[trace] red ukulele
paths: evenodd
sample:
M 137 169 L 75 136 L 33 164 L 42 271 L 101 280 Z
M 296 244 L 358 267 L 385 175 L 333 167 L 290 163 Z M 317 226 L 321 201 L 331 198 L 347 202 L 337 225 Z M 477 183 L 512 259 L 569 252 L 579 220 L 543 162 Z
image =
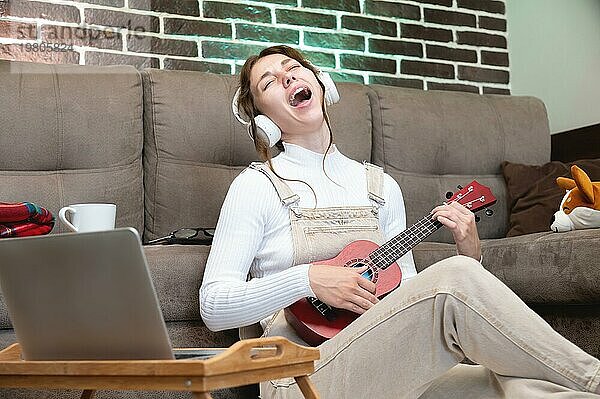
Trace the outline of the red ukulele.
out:
M 376 283 L 376 297 L 381 298 L 399 286 L 402 278 L 401 270 L 396 261 L 423 240 L 442 226 L 440 222 L 432 219 L 431 213 L 381 246 L 371 241 L 365 240 L 358 240 L 349 244 L 334 258 L 314 263 L 319 264 L 349 267 L 358 267 L 369 266 L 362 276 Z M 358 314 L 343 309 L 333 308 L 316 298 L 307 296 L 284 309 L 286 319 L 304 341 L 312 345 L 316 346 L 331 338 L 357 318 Z M 496 200 L 489 188 L 474 181 L 449 198 L 449 202 L 456 201 L 475 212 L 494 204 Z

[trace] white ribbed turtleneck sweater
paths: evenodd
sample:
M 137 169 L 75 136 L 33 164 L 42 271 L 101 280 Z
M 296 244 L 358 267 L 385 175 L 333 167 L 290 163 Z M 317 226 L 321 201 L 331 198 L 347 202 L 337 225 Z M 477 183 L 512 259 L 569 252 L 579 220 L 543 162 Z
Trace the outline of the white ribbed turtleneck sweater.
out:
M 222 207 L 210 253 L 207 262 L 200 292 L 200 312 L 208 328 L 214 331 L 244 326 L 260 321 L 303 297 L 314 296 L 308 278 L 309 264 L 293 266 L 293 245 L 288 207 L 282 205 L 272 184 L 265 175 L 255 169 L 246 168 L 231 184 Z M 282 177 L 301 180 L 309 184 L 316 193 L 318 208 L 337 206 L 369 206 L 365 166 L 346 157 L 333 146 L 325 161 L 325 170 L 330 178 L 341 185 L 333 184 L 323 172 L 323 155 L 294 144 L 284 143 L 285 151 L 271 160 L 275 170 Z M 394 179 L 384 174 L 384 191 L 385 205 L 379 209 L 379 223 L 385 239 L 389 240 L 406 228 L 405 208 L 401 191 Z M 300 198 L 299 207 L 307 208 L 315 206 L 313 193 L 304 183 L 285 181 Z M 410 251 L 398 261 L 405 280 L 417 274 Z M 252 278 L 246 281 L 249 274 Z

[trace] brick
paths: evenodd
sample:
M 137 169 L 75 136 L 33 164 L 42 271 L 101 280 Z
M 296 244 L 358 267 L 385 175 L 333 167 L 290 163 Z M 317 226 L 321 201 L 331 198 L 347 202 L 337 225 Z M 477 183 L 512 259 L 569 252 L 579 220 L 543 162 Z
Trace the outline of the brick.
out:
M 365 49 L 365 38 L 362 36 L 337 33 L 333 34 L 329 33 L 313 32 L 304 32 L 304 44 L 315 47 L 332 48 L 351 50 L 364 51 Z
M 175 70 L 185 70 L 205 72 L 221 74 L 231 74 L 231 66 L 227 64 L 216 63 L 201 61 L 187 60 L 166 58 L 164 61 L 164 69 Z
M 121 34 L 112 28 L 98 29 L 71 27 L 48 25 L 42 26 L 41 37 L 43 41 L 71 45 L 93 47 L 107 49 L 122 50 L 122 39 Z
M 367 14 L 378 15 L 396 18 L 417 20 L 421 19 L 420 7 L 414 5 L 404 4 L 396 2 L 391 2 L 376 0 L 365 0 L 365 11 Z
M 509 89 L 496 88 L 492 87 L 485 87 L 484 85 L 483 90 L 483 94 L 495 94 L 506 95 L 510 95 L 511 93 Z
M 244 60 L 253 55 L 257 55 L 267 46 L 234 43 L 213 41 L 204 41 L 202 44 L 202 55 L 204 58 L 235 59 Z
M 2 17 L 9 14 L 8 7 L 9 7 L 9 3 L 5 0 L 1 0 L 3 1 L 0 1 L 0 17 Z
M 231 19 L 241 19 L 256 22 L 260 22 L 271 23 L 271 14 L 269 9 L 265 7 L 245 5 L 246 4 L 225 3 L 205 1 L 203 7 L 204 13 L 204 17 L 208 18 Z
M 477 46 L 494 47 L 503 48 L 507 48 L 507 39 L 503 36 L 490 34 L 486 33 L 475 32 L 457 31 L 457 44 L 468 44 Z
M 240 24 L 236 24 L 236 39 L 269 42 L 299 44 L 299 32 L 296 30 L 266 26 L 242 23 Z
M 0 21 L 0 37 L 6 38 L 21 39 L 37 39 L 37 25 L 29 23 L 22 22 L 4 21 Z
M 351 82 L 363 84 L 365 83 L 364 79 L 362 75 L 357 75 L 348 73 L 334 72 L 328 72 L 332 79 L 336 82 Z
M 408 88 L 423 89 L 424 85 L 422 80 L 414 79 L 396 78 L 392 77 L 380 76 L 369 76 L 369 84 L 380 84 L 390 86 L 395 86 Z
M 277 24 L 285 24 L 325 28 L 336 29 L 337 23 L 335 15 L 317 13 L 283 9 L 275 9 Z
M 193 41 L 189 41 L 170 39 L 161 39 L 156 37 L 130 34 L 127 39 L 128 46 L 128 50 L 136 52 L 141 52 L 157 54 L 177 55 L 184 56 L 192 56 L 194 57 L 198 55 L 197 43 Z
M 487 29 L 491 30 L 506 31 L 507 29 L 507 23 L 506 19 L 496 18 L 483 16 L 479 16 L 479 28 Z
M 8 15 L 20 17 L 35 18 L 63 22 L 71 22 L 80 23 L 80 17 L 79 10 L 73 6 L 45 3 L 33 1 L 21 0 L 10 0 L 9 2 Z
M 158 58 L 152 57 L 137 56 L 93 51 L 86 51 L 85 56 L 85 65 L 132 65 L 138 69 L 151 68 L 159 68 L 160 64 Z
M 481 53 L 481 62 L 484 64 L 491 65 L 509 67 L 509 57 L 508 53 L 494 52 L 482 50 Z
M 295 6 L 298 4 L 297 0 L 261 0 L 262 3 L 268 3 L 286 5 L 291 5 Z
M 128 28 L 129 31 L 144 32 L 159 32 L 159 18 L 155 16 L 137 14 L 101 9 L 85 9 L 85 23 L 100 25 L 123 28 Z
M 378 53 L 396 55 L 406 55 L 410 56 L 423 57 L 422 43 L 418 43 L 398 40 L 369 39 L 369 51 L 373 53 Z
M 474 14 L 470 14 L 457 12 L 440 10 L 434 9 L 430 9 L 426 8 L 424 11 L 424 18 L 425 22 L 437 23 L 447 25 L 454 25 L 463 26 L 476 27 L 476 17 Z
M 333 68 L 336 66 L 334 54 L 314 51 L 310 51 L 302 50 L 302 54 L 309 60 L 314 64 L 320 67 L 326 67 Z
M 365 70 L 386 73 L 396 73 L 396 62 L 395 60 L 379 58 L 350 54 L 342 54 L 340 57 L 341 67 L 346 69 Z
M 75 51 L 51 51 L 43 52 L 27 51 L 25 45 L 21 46 L 20 44 L 0 44 L 0 59 L 24 61 L 41 63 L 56 64 L 78 64 L 80 55 Z
M 315 8 L 331 10 L 337 10 L 358 13 L 360 12 L 360 7 L 359 0 L 303 0 L 301 5 L 305 8 Z
M 504 70 L 485 69 L 483 68 L 467 66 L 458 66 L 458 75 L 459 79 L 464 80 L 480 82 L 500 83 L 507 84 L 509 83 L 509 72 Z
M 460 84 L 443 83 L 435 82 L 428 82 L 427 84 L 428 90 L 436 90 L 453 91 L 468 92 L 475 93 L 479 93 L 479 88 L 475 86 Z
M 344 15 L 342 18 L 342 28 L 366 32 L 388 36 L 397 36 L 397 28 L 395 22 L 388 21 L 365 17 L 350 16 Z
M 435 41 L 444 42 L 449 42 L 453 41 L 453 35 L 451 30 L 446 29 L 434 28 L 430 28 L 419 25 L 409 24 L 401 24 L 401 37 L 406 38 L 411 38 Z
M 401 65 L 401 73 L 405 74 L 427 76 L 433 77 L 446 78 L 455 78 L 453 65 L 437 63 L 417 61 L 406 60 L 402 60 Z
M 171 0 L 167 1 L 163 0 L 129 0 L 129 8 L 134 9 L 139 9 L 158 12 L 191 16 L 200 16 L 199 9 L 198 0 Z
M 166 34 L 183 35 L 190 35 L 216 37 L 220 37 L 231 38 L 232 34 L 231 24 L 226 23 L 202 20 L 201 21 L 184 19 L 170 18 L 164 18 L 164 31 Z
M 431 45 L 427 44 L 426 47 L 427 58 L 436 59 L 450 60 L 451 61 L 468 62 L 477 63 L 477 52 L 473 50 L 461 49 L 445 47 L 443 46 Z
M 77 2 L 91 4 L 108 6 L 117 7 L 124 7 L 124 0 L 73 0 Z
M 453 2 L 453 0 L 421 0 L 418 2 L 423 3 L 432 4 L 445 6 L 450 7 L 452 6 Z
M 505 4 L 503 1 L 487 0 L 457 0 L 459 8 L 463 8 L 482 11 L 486 11 L 492 13 L 505 14 Z

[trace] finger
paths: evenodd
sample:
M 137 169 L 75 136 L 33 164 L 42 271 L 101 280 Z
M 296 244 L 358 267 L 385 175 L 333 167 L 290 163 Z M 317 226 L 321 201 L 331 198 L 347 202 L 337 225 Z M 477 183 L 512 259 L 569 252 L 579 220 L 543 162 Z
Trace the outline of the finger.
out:
M 444 216 L 439 216 L 437 219 L 438 221 L 451 230 L 453 230 L 457 228 L 458 226 L 458 224 L 452 220 Z
M 351 267 L 351 270 L 357 273 L 361 274 L 368 269 L 368 266 L 364 265 L 365 266 L 355 267 Z
M 443 204 L 441 205 L 439 205 L 433 208 L 430 213 L 434 214 L 433 213 L 441 211 L 447 209 L 447 206 L 449 205 Z
M 369 302 L 370 304 L 374 304 L 379 302 L 379 300 L 374 294 L 375 291 L 371 292 L 359 287 L 356 292 L 356 294 L 355 298 L 361 302 L 352 301 L 362 306 L 363 308 L 366 306 L 363 306 L 365 301 Z
M 453 202 L 448 205 L 455 209 L 459 212 L 464 215 L 470 215 L 472 212 L 465 206 L 457 202 Z
M 367 292 L 373 294 L 376 292 L 376 284 L 369 280 L 365 278 L 362 278 L 358 280 L 358 288 L 362 291 Z
M 367 309 L 365 309 L 360 306 L 356 304 L 351 302 L 347 302 L 347 305 L 343 307 L 345 309 L 358 314 L 362 314 L 366 312 Z
M 457 219 L 458 216 L 456 215 L 455 211 L 448 209 L 444 209 L 437 212 L 432 215 L 434 220 L 439 220 L 440 217 L 445 217 L 446 219 L 453 220 Z
M 351 298 L 349 302 L 350 308 L 353 312 L 359 313 L 361 314 L 368 310 L 373 306 L 374 306 L 374 303 L 362 297 L 363 296 L 356 295 Z

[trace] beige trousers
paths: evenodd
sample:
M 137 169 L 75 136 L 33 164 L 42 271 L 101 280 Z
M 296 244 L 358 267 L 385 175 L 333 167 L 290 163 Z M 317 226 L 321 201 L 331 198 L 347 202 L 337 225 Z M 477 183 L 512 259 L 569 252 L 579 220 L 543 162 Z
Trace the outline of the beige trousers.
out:
M 591 392 L 599 392 L 600 362 L 558 334 L 507 287 L 472 258 L 456 256 L 436 263 L 406 282 L 330 340 L 320 345 L 321 357 L 311 378 L 324 399 L 369 398 L 472 399 L 491 398 L 577 398 L 600 397 Z M 294 208 L 290 199 L 290 216 L 294 246 L 295 265 L 333 257 L 346 245 L 355 239 L 369 239 L 381 244 L 382 236 L 378 228 L 377 203 L 370 207 L 306 209 Z M 302 398 L 301 393 L 292 378 L 261 383 L 261 397 L 265 399 Z M 268 335 L 282 335 L 297 342 L 303 342 L 285 321 L 283 312 L 279 312 L 270 326 Z M 382 204 L 380 170 L 366 165 L 370 198 Z M 283 203 L 294 196 L 286 184 L 267 171 L 263 171 L 272 181 Z M 470 366 L 459 363 L 466 358 L 482 366 Z
M 600 397 L 589 392 L 598 392 L 600 362 L 577 347 L 552 329 L 544 320 L 531 310 L 507 287 L 471 258 L 456 256 L 437 263 L 406 282 L 337 335 L 320 346 L 321 356 L 311 377 L 323 398 L 549 398 L 575 398 Z M 261 398 L 302 398 L 298 388 L 290 379 L 261 384 Z M 483 366 L 458 365 L 465 357 Z

